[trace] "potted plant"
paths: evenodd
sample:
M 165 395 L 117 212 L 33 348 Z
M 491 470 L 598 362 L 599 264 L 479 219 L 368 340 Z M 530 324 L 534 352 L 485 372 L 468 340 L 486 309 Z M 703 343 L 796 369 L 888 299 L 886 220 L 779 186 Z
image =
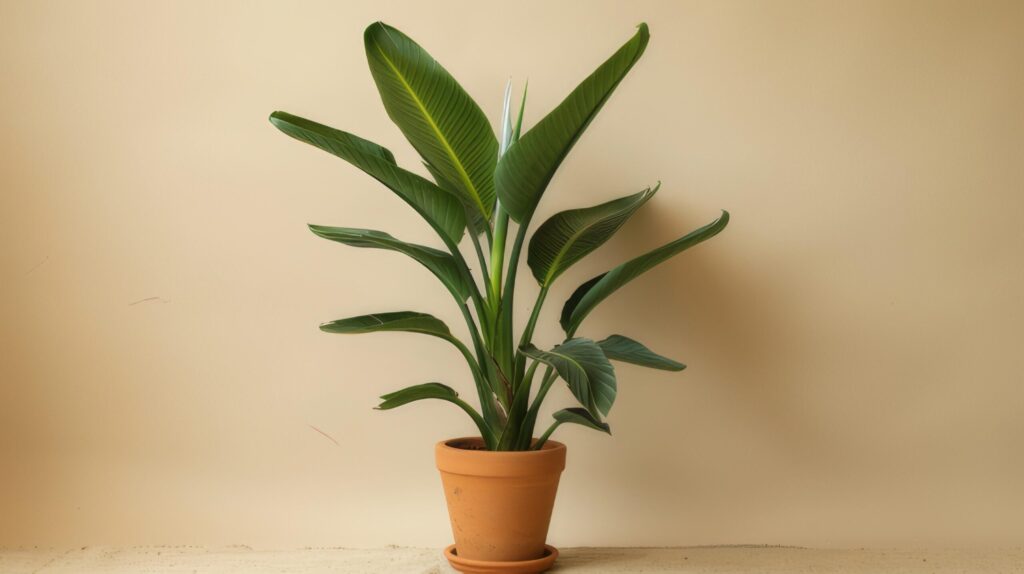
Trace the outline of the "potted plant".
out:
M 727 211 L 711 223 L 615 267 L 581 284 L 563 305 L 560 318 L 565 340 L 549 349 L 537 348 L 532 335 L 551 285 L 575 263 L 602 245 L 657 192 L 660 184 L 612 201 L 557 213 L 538 225 L 527 242 L 536 209 L 558 166 L 647 47 L 649 32 L 646 24 L 537 124 L 523 131 L 526 89 L 513 121 L 507 85 L 499 138 L 480 108 L 445 69 L 411 38 L 380 21 L 366 28 L 364 40 L 369 66 L 388 115 L 418 152 L 432 180 L 398 166 L 389 150 L 364 138 L 283 112 L 274 112 L 269 120 L 287 135 L 338 156 L 373 177 L 411 206 L 435 230 L 444 249 L 408 243 L 377 230 L 309 225 L 315 235 L 350 246 L 398 251 L 417 261 L 437 277 L 450 293 L 466 322 L 469 344 L 456 337 L 445 323 L 430 314 L 410 311 L 386 312 L 337 320 L 320 325 L 324 332 L 348 334 L 394 331 L 421 333 L 445 340 L 463 355 L 475 387 L 476 405 L 468 403 L 453 387 L 430 381 L 384 395 L 378 409 L 387 410 L 419 400 L 436 399 L 455 404 L 471 418 L 480 436 L 441 441 L 436 447 L 436 461 L 442 476 L 455 542 L 445 552 L 454 567 L 466 572 L 540 572 L 551 566 L 558 552 L 544 543 L 567 448 L 549 438 L 560 424 L 572 423 L 610 434 L 606 418 L 617 396 L 613 360 L 675 372 L 686 367 L 621 334 L 590 338 L 577 335 L 583 320 L 607 297 L 649 269 L 720 232 L 729 223 Z M 516 277 L 524 248 L 528 266 L 539 287 L 530 317 L 518 325 L 513 311 Z M 537 437 L 538 411 L 552 385 L 561 379 L 580 404 L 557 411 Z M 468 239 L 477 259 L 471 264 L 458 247 Z

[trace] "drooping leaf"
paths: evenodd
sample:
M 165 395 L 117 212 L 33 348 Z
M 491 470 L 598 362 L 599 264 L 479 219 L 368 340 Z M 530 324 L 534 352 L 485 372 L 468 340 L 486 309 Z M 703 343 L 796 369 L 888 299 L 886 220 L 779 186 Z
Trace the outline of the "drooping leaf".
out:
M 436 399 L 445 400 L 451 402 L 458 398 L 458 393 L 452 388 L 440 383 L 434 382 L 430 382 L 408 387 L 404 389 L 390 393 L 381 396 L 382 402 L 377 408 L 379 410 L 387 410 L 401 406 L 415 401 L 427 399 Z
M 727 226 L 730 214 L 724 210 L 722 215 L 713 222 L 680 238 L 624 263 L 603 274 L 593 278 L 577 288 L 566 302 L 561 313 L 560 324 L 568 335 L 573 334 L 587 315 L 601 302 L 617 290 L 650 269 L 683 251 L 716 235 Z
M 448 327 L 444 322 L 429 314 L 408 311 L 371 314 L 332 321 L 319 326 L 323 332 L 342 334 L 361 334 L 385 331 L 394 331 L 420 333 L 437 337 L 451 341 L 452 335 Z
M 352 134 L 283 112 L 274 112 L 270 117 L 270 122 L 287 135 L 328 152 L 349 162 L 389 188 L 413 208 L 442 236 L 457 244 L 462 237 L 465 227 L 465 215 L 460 200 L 423 177 L 398 167 L 390 150 Z
M 468 210 L 479 211 L 484 220 L 489 220 L 495 201 L 494 172 L 498 154 L 498 143 L 490 124 L 481 109 L 447 71 L 419 45 L 400 31 L 380 21 L 369 26 L 363 35 L 369 66 L 388 115 L 424 159 L 443 176 L 444 181 L 453 185 Z
M 566 381 L 571 392 L 594 416 L 607 415 L 613 405 L 616 395 L 617 385 L 613 368 L 601 349 L 593 340 L 585 338 L 573 338 L 547 351 L 542 351 L 531 344 L 521 348 L 523 354 L 554 368 L 560 377 Z
M 686 368 L 685 365 L 656 353 L 637 341 L 620 335 L 612 335 L 598 343 L 607 358 L 613 361 L 619 361 L 656 369 L 672 371 L 680 371 Z
M 649 199 L 657 192 L 659 185 L 635 194 L 591 207 L 560 212 L 552 216 L 537 229 L 529 243 L 528 263 L 539 284 L 544 287 L 548 286 L 561 274 L 575 263 L 602 245 Z
M 362 229 L 309 225 L 311 231 L 320 237 L 355 247 L 386 249 L 403 253 L 419 262 L 430 271 L 453 293 L 465 301 L 470 295 L 472 287 L 467 281 L 453 258 L 450 254 L 429 247 L 403 242 L 386 233 L 379 231 Z
M 476 425 L 489 449 L 494 449 L 496 438 L 493 431 L 475 409 L 460 398 L 455 390 L 441 383 L 431 382 L 408 387 L 404 389 L 380 396 L 382 401 L 375 409 L 380 410 L 389 410 L 416 401 L 430 399 L 443 400 L 455 404 L 470 416 Z
M 495 180 L 498 195 L 503 206 L 515 221 L 521 222 L 531 216 L 552 177 L 563 160 L 623 78 L 644 52 L 649 39 L 647 24 L 641 24 L 636 34 L 614 54 L 573 90 L 559 105 L 519 139 L 498 162 Z
M 589 428 L 610 434 L 610 426 L 606 423 L 598 420 L 593 417 L 590 412 L 585 409 L 575 407 L 559 410 L 552 415 L 560 423 L 570 423 L 582 425 Z

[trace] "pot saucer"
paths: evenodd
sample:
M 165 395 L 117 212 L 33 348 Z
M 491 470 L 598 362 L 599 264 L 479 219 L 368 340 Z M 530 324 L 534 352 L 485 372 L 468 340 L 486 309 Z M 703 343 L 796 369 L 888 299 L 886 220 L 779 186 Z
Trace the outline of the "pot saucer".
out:
M 545 553 L 541 558 L 522 561 L 492 561 L 467 559 L 458 557 L 454 543 L 445 549 L 444 554 L 453 568 L 466 574 L 532 574 L 544 572 L 551 568 L 558 556 L 559 552 L 555 547 L 545 544 Z

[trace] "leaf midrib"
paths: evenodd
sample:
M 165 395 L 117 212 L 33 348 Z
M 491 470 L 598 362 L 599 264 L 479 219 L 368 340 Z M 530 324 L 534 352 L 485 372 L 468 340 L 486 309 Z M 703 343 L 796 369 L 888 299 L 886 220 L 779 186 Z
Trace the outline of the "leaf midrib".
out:
M 487 211 L 478 191 L 471 181 L 467 172 L 451 146 L 418 96 L 395 65 L 387 56 L 378 43 L 377 50 L 381 57 L 405 88 L 452 160 L 454 166 L 463 182 L 471 193 L 473 199 L 486 218 Z

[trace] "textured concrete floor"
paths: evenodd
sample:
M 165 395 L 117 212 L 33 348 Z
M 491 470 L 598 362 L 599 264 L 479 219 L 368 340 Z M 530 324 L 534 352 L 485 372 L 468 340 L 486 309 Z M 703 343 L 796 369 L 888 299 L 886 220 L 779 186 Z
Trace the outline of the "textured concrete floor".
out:
M 665 573 L 669 572 L 730 574 L 747 573 L 884 573 L 893 574 L 926 573 L 1024 573 L 1024 547 L 998 550 L 826 550 L 785 547 L 721 546 L 662 549 L 572 548 L 564 550 L 553 572 L 605 574 L 620 573 Z M 395 548 L 365 550 L 347 549 L 307 549 L 287 551 L 259 551 L 244 547 L 213 549 L 194 547 L 152 547 L 120 548 L 89 547 L 65 551 L 38 549 L 0 549 L 0 571 L 4 574 L 41 573 L 112 574 L 183 573 L 330 573 L 453 574 L 437 549 Z

